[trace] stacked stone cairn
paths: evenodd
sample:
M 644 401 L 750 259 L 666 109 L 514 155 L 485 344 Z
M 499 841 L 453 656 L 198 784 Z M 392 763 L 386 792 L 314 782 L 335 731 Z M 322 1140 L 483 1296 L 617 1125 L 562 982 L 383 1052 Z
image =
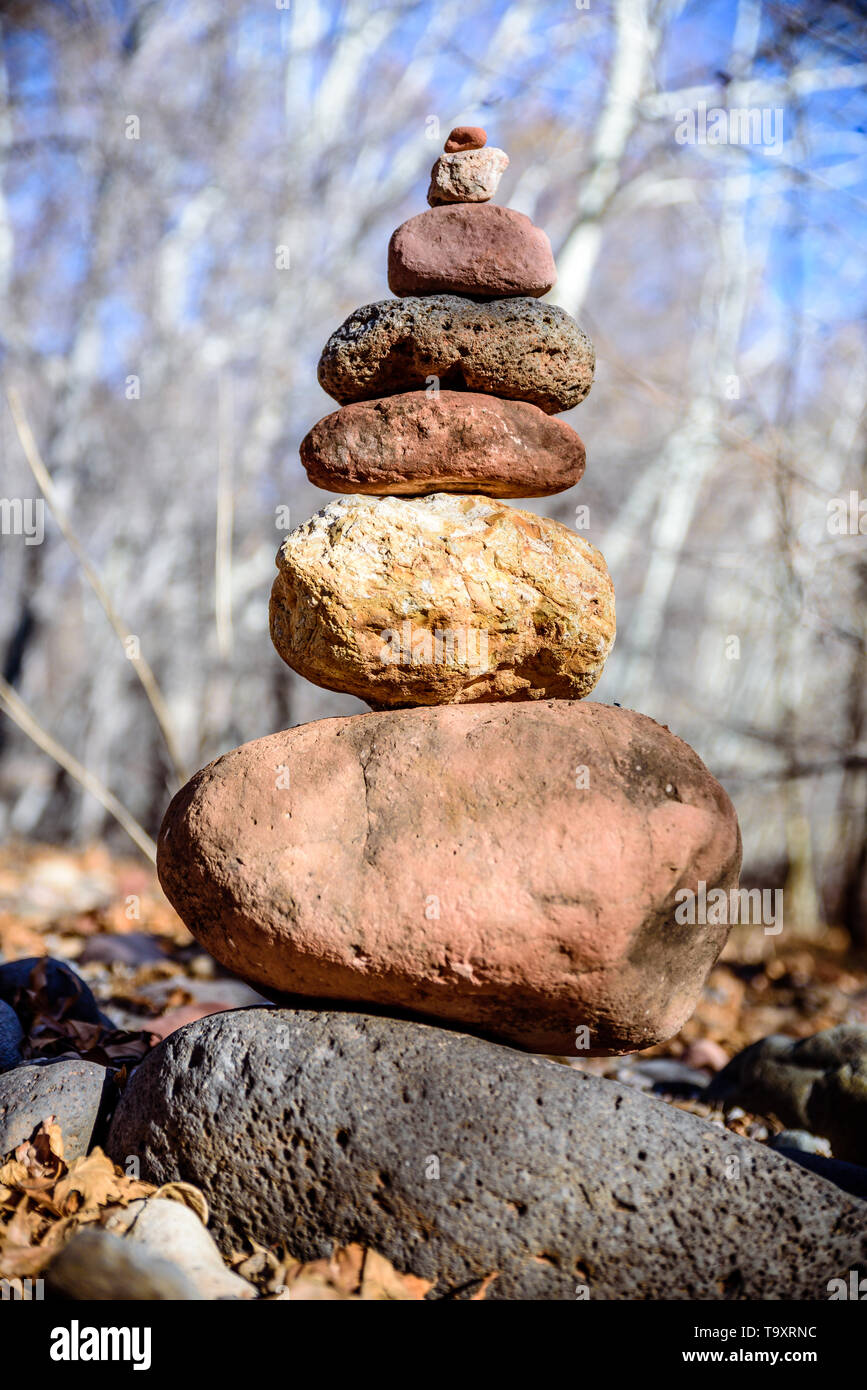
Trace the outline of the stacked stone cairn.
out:
M 554 494 L 575 485 L 585 470 L 585 446 L 558 414 L 580 403 L 591 388 L 595 362 L 593 344 L 565 311 L 541 300 L 557 279 L 548 237 L 524 215 L 490 202 L 509 159 L 476 127 L 454 129 L 432 171 L 427 211 L 406 221 L 390 238 L 387 273 L 395 298 L 358 308 L 328 340 L 319 363 L 319 382 L 342 406 L 313 427 L 300 448 L 311 481 L 341 495 L 288 535 L 279 552 L 271 603 L 271 635 L 281 658 L 312 682 L 365 699 L 377 714 L 316 722 L 244 746 L 204 770 L 174 799 L 161 830 L 159 868 L 165 891 L 190 928 L 221 963 L 277 995 L 357 1004 L 451 1024 L 539 1053 L 631 1051 L 672 1036 L 687 1018 L 726 934 L 725 923 L 678 926 L 674 916 L 676 890 L 734 886 L 740 864 L 740 835 L 730 802 L 691 749 L 650 719 L 621 708 L 577 703 L 595 687 L 615 638 L 614 591 L 601 552 L 569 527 L 513 507 L 503 499 Z
M 259 739 L 216 760 L 175 796 L 160 831 L 158 866 L 165 892 L 195 936 L 220 961 L 282 1006 L 217 1014 L 175 1032 L 136 1069 L 113 1121 L 108 1148 L 120 1161 L 133 1152 L 153 1182 L 190 1178 L 205 1190 L 222 1244 L 283 1242 L 304 1259 L 357 1239 L 433 1285 L 432 1296 L 510 1298 L 649 1298 L 825 1297 L 827 1276 L 866 1253 L 861 1219 L 850 1201 L 776 1155 L 772 1205 L 743 1139 L 619 1084 L 539 1057 L 627 1053 L 670 1038 L 688 1018 L 727 933 L 726 913 L 677 910 L 715 900 L 736 886 L 742 845 L 730 800 L 689 746 L 647 716 L 587 702 L 615 638 L 613 587 L 601 554 L 581 535 L 503 500 L 558 493 L 581 480 L 586 452 L 576 432 L 556 416 L 584 399 L 593 381 L 594 348 L 566 312 L 541 300 L 556 280 L 548 238 L 524 216 L 490 202 L 508 160 L 478 129 L 455 129 L 432 170 L 428 210 L 401 225 L 389 244 L 390 299 L 357 309 L 329 339 L 318 378 L 341 407 L 314 426 L 300 448 L 311 481 L 340 495 L 284 540 L 271 599 L 271 636 L 284 661 L 317 684 L 361 696 L 373 712 L 313 722 Z M 731 1162 L 749 1176 L 725 1181 Z

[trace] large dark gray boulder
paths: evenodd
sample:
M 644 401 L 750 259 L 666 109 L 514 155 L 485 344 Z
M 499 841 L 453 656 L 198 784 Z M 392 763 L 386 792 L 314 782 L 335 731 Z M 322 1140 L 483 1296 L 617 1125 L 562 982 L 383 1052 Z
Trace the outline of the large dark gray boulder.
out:
M 488 1042 L 431 1026 L 349 1013 L 253 1009 L 210 1016 L 172 1034 L 133 1073 L 111 1125 L 107 1148 L 117 1163 L 138 1156 L 143 1176 L 158 1183 L 181 1178 L 198 1184 L 208 1197 L 215 1233 L 227 1249 L 250 1237 L 265 1244 L 283 1240 L 303 1259 L 321 1257 L 336 1243 L 359 1241 L 385 1254 L 399 1269 L 436 1280 L 435 1296 L 467 1296 L 496 1270 L 488 1298 L 537 1300 L 598 1299 L 826 1299 L 828 1281 L 867 1264 L 867 1207 L 768 1149 L 624 1086 Z

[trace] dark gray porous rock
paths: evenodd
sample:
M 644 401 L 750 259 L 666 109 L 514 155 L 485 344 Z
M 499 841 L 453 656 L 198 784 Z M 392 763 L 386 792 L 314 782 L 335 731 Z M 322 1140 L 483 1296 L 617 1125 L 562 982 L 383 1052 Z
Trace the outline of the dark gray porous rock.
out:
M 582 1285 L 597 1299 L 826 1299 L 828 1281 L 867 1264 L 867 1206 L 766 1148 L 628 1087 L 486 1041 L 412 1022 L 340 1012 L 254 1009 L 210 1016 L 177 1031 L 152 1052 L 130 1079 L 113 1121 L 107 1147 L 117 1162 L 137 1154 L 144 1177 L 159 1183 L 179 1178 L 199 1184 L 208 1198 L 215 1236 L 229 1249 L 249 1236 L 265 1244 L 283 1240 L 302 1259 L 321 1257 L 336 1243 L 359 1241 L 387 1256 L 399 1269 L 437 1281 L 433 1296 L 467 1297 L 495 1270 L 489 1299 L 572 1300 Z

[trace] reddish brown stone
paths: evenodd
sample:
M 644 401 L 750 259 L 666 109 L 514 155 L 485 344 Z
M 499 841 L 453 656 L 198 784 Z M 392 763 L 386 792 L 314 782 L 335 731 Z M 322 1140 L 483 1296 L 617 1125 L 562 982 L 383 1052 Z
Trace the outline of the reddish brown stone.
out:
M 414 391 L 346 406 L 319 421 L 301 443 L 301 457 L 311 482 L 327 491 L 345 493 L 416 495 L 437 492 L 481 493 L 496 497 L 546 496 L 568 489 L 583 476 L 586 454 L 580 437 L 569 425 L 525 402 L 504 400 L 492 395 L 444 390 L 436 394 Z
M 521 213 L 491 203 L 458 203 L 434 207 L 406 221 L 393 233 L 388 250 L 388 283 L 396 296 L 451 294 L 497 299 L 519 296 L 539 297 L 552 288 L 557 276 L 548 236 Z
M 725 922 L 682 924 L 676 910 L 684 892 L 736 887 L 741 851 L 735 808 L 693 751 L 665 728 L 627 709 L 554 700 L 534 704 L 454 706 L 326 719 L 271 735 L 221 756 L 174 797 L 159 835 L 158 870 L 165 894 L 202 945 L 230 970 L 271 991 L 414 1012 L 542 1053 L 629 1051 L 663 1041 L 681 1029 L 729 932 Z
M 487 140 L 487 133 L 482 127 L 460 126 L 452 129 L 444 145 L 444 151 L 448 153 L 483 148 Z

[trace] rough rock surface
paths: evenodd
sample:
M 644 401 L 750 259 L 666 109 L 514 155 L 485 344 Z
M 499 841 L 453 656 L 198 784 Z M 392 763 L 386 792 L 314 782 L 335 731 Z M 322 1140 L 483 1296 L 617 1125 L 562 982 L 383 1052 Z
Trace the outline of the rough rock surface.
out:
M 595 353 L 591 342 L 565 310 L 527 297 L 478 303 L 452 295 L 437 295 L 419 298 L 391 299 L 360 307 L 331 335 L 319 360 L 318 377 L 323 389 L 342 404 L 426 388 L 433 377 L 442 389 L 478 391 L 514 400 L 528 401 L 551 415 L 574 407 L 588 394 L 593 380 Z
M 38 1125 L 53 1115 L 61 1126 L 66 1160 L 85 1154 L 89 1149 L 102 1110 L 107 1081 L 106 1069 L 101 1065 L 83 1060 L 62 1059 L 54 1062 L 20 1066 L 0 1076 L 0 1156 L 7 1154 L 30 1137 Z
M 452 129 L 444 145 L 445 152 L 450 153 L 465 150 L 477 149 L 485 146 L 487 139 L 486 131 L 482 127 L 468 126 L 460 126 Z
M 784 1125 L 803 1129 L 829 1139 L 835 1158 L 858 1164 L 867 1164 L 867 1026 L 845 1023 L 798 1041 L 782 1035 L 770 1035 L 742 1051 L 715 1077 L 709 1095 L 760 1114 L 774 1114 Z
M 279 571 L 271 596 L 271 635 L 278 653 L 293 669 L 320 686 L 351 693 L 379 708 L 499 700 L 585 697 L 598 681 L 615 636 L 614 590 L 601 553 L 577 533 L 561 524 L 484 497 L 438 493 L 418 498 L 352 496 L 335 500 L 287 536 L 276 557 Z
M 127 1241 L 103 1229 L 79 1229 L 49 1266 L 47 1280 L 52 1295 L 71 1301 L 195 1301 L 204 1298 L 189 1277 L 170 1260 L 153 1251 Z
M 0 1000 L 0 1073 L 15 1067 L 22 1061 L 21 1047 L 24 1037 L 23 1030 L 15 1012 L 10 1005 Z
M 455 202 L 430 208 L 406 221 L 392 234 L 388 250 L 388 284 L 393 293 L 399 296 L 450 294 L 476 296 L 499 299 L 511 296 L 540 297 L 553 287 L 557 277 L 549 239 L 526 215 L 501 206 L 479 202 Z
M 431 171 L 431 180 L 427 195 L 427 202 L 432 206 L 461 202 L 482 202 L 490 200 L 496 192 L 503 173 L 508 166 L 509 159 L 505 152 L 495 147 L 489 147 L 445 154 L 437 159 Z
M 247 1236 L 265 1244 L 283 1240 L 304 1260 L 324 1256 L 336 1242 L 362 1240 L 406 1272 L 437 1281 L 433 1295 L 471 1296 L 496 1271 L 487 1299 L 571 1300 L 583 1285 L 591 1299 L 828 1299 L 827 1282 L 867 1263 L 867 1207 L 762 1146 L 619 1084 L 459 1034 L 400 1021 L 347 1014 L 283 1011 L 226 1013 L 191 1025 L 157 1048 L 133 1074 L 113 1123 L 108 1145 L 113 1154 L 139 1153 L 143 1176 L 160 1183 L 183 1176 L 205 1190 L 220 1243 L 231 1249 Z
M 736 885 L 741 841 L 731 801 L 689 746 L 644 715 L 598 704 L 550 701 L 531 704 L 438 707 L 317 721 L 249 743 L 212 763 L 177 794 L 166 813 L 158 843 L 158 872 L 169 899 L 203 946 L 228 968 L 272 992 L 406 1011 L 498 1037 L 532 1051 L 562 1054 L 637 1050 L 672 1036 L 689 1017 L 728 932 L 725 925 L 680 926 L 675 919 L 677 890 Z
M 498 497 L 547 496 L 571 487 L 584 475 L 585 449 L 577 433 L 564 421 L 553 419 L 534 406 L 478 393 L 450 391 L 432 392 L 416 391 L 350 404 L 318 421 L 301 443 L 301 458 L 311 482 L 327 490 L 346 493 L 419 495 L 434 492 L 481 493 Z

